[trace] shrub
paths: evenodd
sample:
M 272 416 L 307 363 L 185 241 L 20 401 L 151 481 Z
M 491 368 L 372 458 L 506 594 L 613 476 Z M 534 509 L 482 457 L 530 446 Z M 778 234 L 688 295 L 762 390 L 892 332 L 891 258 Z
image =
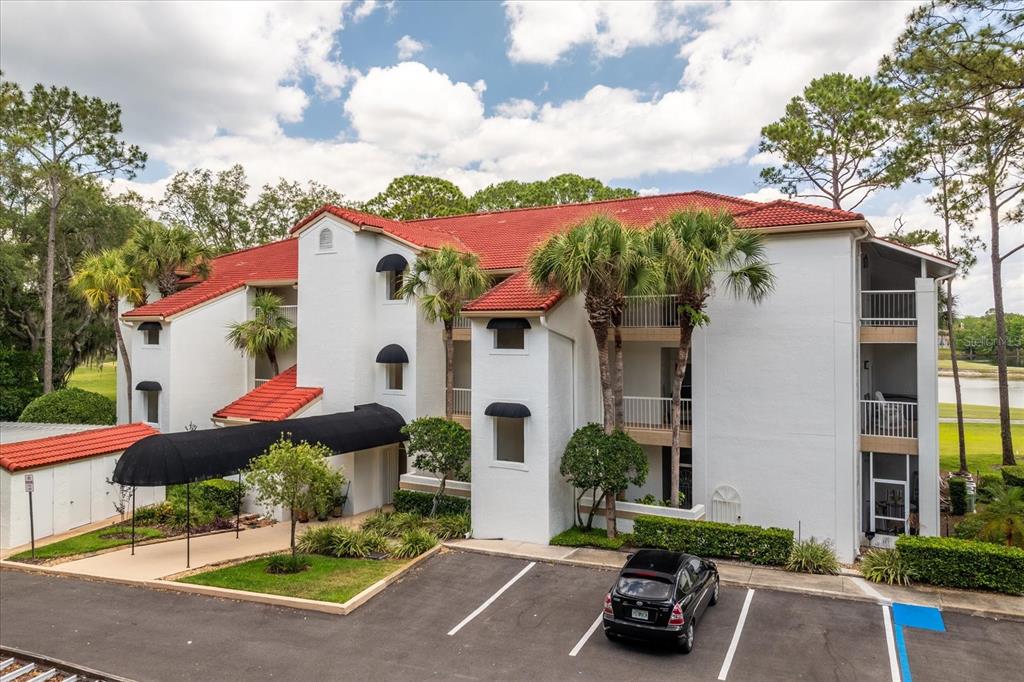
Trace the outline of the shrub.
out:
M 839 573 L 839 563 L 832 545 L 828 540 L 819 542 L 812 536 L 810 539 L 798 542 L 794 544 L 786 565 L 787 570 L 817 574 L 835 575 Z
M 345 530 L 340 526 L 325 525 L 307 529 L 301 534 L 297 540 L 296 547 L 299 552 L 308 554 L 331 555 L 333 543 L 338 530 Z
M 38 374 L 38 368 L 42 363 L 41 353 L 17 350 L 12 346 L 0 345 L 0 421 L 16 421 L 27 405 L 42 393 L 42 386 Z
M 787 563 L 793 546 L 793 532 L 787 529 L 765 528 L 749 525 L 675 519 L 645 515 L 641 515 L 634 520 L 634 533 L 637 546 L 659 548 L 686 552 L 705 557 L 735 558 L 762 565 L 783 565 Z
M 102 395 L 76 388 L 67 388 L 37 397 L 27 405 L 19 417 L 20 422 L 111 425 L 116 424 L 116 405 L 114 401 Z
M 977 500 L 984 503 L 989 502 L 993 496 L 993 488 L 1004 483 L 1001 473 L 983 473 L 979 476 L 977 488 Z
M 897 540 L 897 549 L 920 581 L 936 585 L 968 589 L 985 589 L 1017 595 L 1024 594 L 1024 549 L 955 538 L 903 536 Z
M 365 558 L 376 552 L 388 554 L 389 549 L 386 538 L 376 533 L 337 527 L 337 531 L 333 534 L 330 554 L 337 557 Z
M 891 585 L 909 585 L 912 579 L 916 579 L 916 573 L 898 550 L 874 549 L 861 556 L 860 569 L 865 578 L 870 581 L 879 583 L 884 582 Z
M 955 537 L 967 540 L 978 540 L 984 521 L 977 513 L 964 516 L 964 519 L 955 525 L 953 533 Z
M 441 540 L 447 540 L 455 538 L 464 538 L 471 532 L 471 523 L 469 515 L 465 514 L 451 515 L 440 516 L 428 522 L 428 528 Z
M 398 548 L 393 552 L 393 556 L 400 558 L 412 558 L 425 552 L 438 544 L 438 538 L 427 530 L 423 529 L 414 529 L 406 532 L 402 537 Z
M 272 574 L 291 574 L 298 573 L 305 570 L 311 566 L 311 561 L 307 556 L 301 555 L 279 554 L 270 557 L 267 562 L 266 571 Z
M 1018 487 L 1024 487 L 1024 466 L 1020 465 L 1016 465 L 1014 466 L 1003 466 L 1001 469 L 1002 478 L 1006 485 Z
M 401 489 L 395 491 L 393 501 L 395 511 L 413 513 L 422 516 L 429 516 L 433 504 L 434 494 Z M 437 511 L 437 515 L 470 514 L 470 499 L 449 495 L 443 495 L 439 501 Z
M 951 509 L 951 513 L 956 516 L 964 516 L 967 512 L 967 480 L 957 477 L 951 477 L 948 481 Z
M 397 537 L 408 531 L 421 527 L 425 521 L 419 514 L 404 512 L 379 512 L 362 523 L 362 530 L 375 533 L 387 537 Z
M 557 546 L 580 547 L 593 547 L 611 550 L 617 550 L 626 545 L 632 545 L 634 541 L 633 533 L 620 533 L 614 538 L 608 538 L 605 530 L 597 529 L 588 530 L 575 526 L 560 533 L 552 538 L 549 544 Z
M 135 520 L 137 525 L 161 525 L 173 523 L 174 519 L 174 509 L 171 501 L 165 501 L 139 508 L 135 510 Z

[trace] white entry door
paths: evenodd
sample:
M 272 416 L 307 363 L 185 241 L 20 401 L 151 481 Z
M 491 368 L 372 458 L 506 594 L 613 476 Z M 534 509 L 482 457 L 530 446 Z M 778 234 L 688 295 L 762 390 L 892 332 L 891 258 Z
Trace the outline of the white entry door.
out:
M 91 497 L 92 483 L 91 461 L 87 460 L 67 464 L 68 470 L 68 528 L 73 528 L 90 523 L 92 519 L 92 501 Z M 59 504 L 59 499 L 54 501 Z

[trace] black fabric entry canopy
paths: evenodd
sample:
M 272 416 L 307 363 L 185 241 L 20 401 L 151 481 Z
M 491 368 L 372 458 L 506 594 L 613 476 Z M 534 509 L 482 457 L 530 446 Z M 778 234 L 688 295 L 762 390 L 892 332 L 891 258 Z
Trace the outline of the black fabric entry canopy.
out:
M 155 381 L 141 381 L 135 386 L 136 390 L 143 391 L 162 391 L 162 387 L 160 383 Z
M 529 408 L 519 403 L 503 402 L 492 402 L 485 410 L 485 416 L 512 418 L 525 418 L 531 416 Z
M 113 475 L 113 481 L 122 485 L 151 486 L 182 484 L 228 475 L 247 468 L 250 461 L 261 454 L 284 433 L 289 433 L 293 441 L 320 442 L 340 454 L 405 441 L 408 437 L 400 431 L 406 421 L 393 409 L 374 403 L 356 406 L 354 411 L 327 415 L 223 428 L 153 435 L 140 440 L 128 448 L 118 460 Z
M 510 329 L 532 329 L 530 322 L 524 318 L 492 318 L 488 323 L 486 328 L 491 330 Z
M 146 321 L 141 323 L 138 327 L 138 331 L 159 330 L 163 329 L 161 323 L 156 321 Z
M 409 363 L 407 352 L 400 345 L 394 344 L 389 344 L 381 349 L 376 356 L 376 363 L 396 364 Z
M 400 272 L 404 271 L 407 267 L 408 263 L 405 257 L 398 254 L 390 254 L 381 258 L 378 262 L 376 268 L 376 272 L 383 272 L 387 271 Z

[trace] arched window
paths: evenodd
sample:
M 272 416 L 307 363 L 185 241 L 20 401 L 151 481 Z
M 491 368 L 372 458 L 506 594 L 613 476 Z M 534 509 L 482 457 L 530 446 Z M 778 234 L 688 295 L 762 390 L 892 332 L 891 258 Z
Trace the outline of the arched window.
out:
M 731 486 L 727 485 L 723 485 L 716 488 L 712 495 L 711 516 L 712 521 L 727 523 L 739 523 L 741 519 L 741 500 L 739 492 Z
M 333 247 L 333 234 L 330 228 L 324 227 L 319 234 L 319 249 L 322 251 L 331 250 Z

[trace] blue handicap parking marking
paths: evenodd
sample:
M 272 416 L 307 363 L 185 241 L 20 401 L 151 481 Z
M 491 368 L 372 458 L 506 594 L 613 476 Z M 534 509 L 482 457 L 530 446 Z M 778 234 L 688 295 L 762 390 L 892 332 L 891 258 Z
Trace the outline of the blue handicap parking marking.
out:
M 904 636 L 904 628 L 909 627 L 938 632 L 946 632 L 940 609 L 932 607 L 900 603 L 892 603 L 895 642 L 899 658 L 902 682 L 911 682 L 912 679 Z

